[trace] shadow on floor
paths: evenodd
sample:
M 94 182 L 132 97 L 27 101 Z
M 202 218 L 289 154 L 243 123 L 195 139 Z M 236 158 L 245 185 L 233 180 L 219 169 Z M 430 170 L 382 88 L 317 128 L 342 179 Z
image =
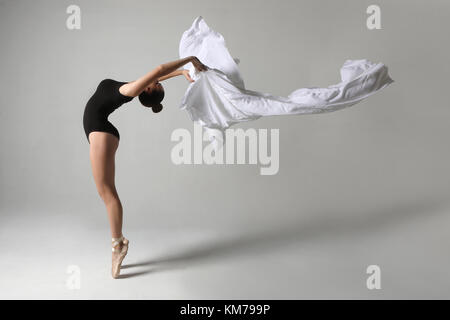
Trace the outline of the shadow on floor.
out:
M 445 200 L 435 200 L 433 201 L 425 201 L 403 205 L 396 205 L 371 212 L 355 212 L 351 214 L 337 211 L 312 221 L 304 221 L 297 223 L 291 221 L 286 225 L 278 225 L 262 231 L 249 230 L 244 233 L 233 234 L 226 238 L 212 239 L 197 245 L 193 248 L 183 248 L 182 252 L 172 254 L 162 257 L 144 260 L 134 264 L 123 265 L 121 269 L 127 269 L 135 267 L 149 267 L 148 270 L 123 274 L 119 278 L 128 278 L 143 275 L 162 270 L 184 268 L 189 265 L 207 260 L 216 259 L 227 256 L 243 254 L 251 252 L 253 254 L 259 251 L 266 252 L 291 243 L 319 239 L 335 239 L 341 236 L 353 236 L 377 231 L 382 228 L 388 228 L 407 223 L 419 218 L 426 218 L 440 214 L 449 202 Z

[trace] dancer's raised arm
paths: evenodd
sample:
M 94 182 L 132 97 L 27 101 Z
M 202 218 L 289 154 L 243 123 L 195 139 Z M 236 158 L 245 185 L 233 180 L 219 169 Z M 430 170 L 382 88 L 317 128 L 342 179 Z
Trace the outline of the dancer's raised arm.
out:
M 202 64 L 199 59 L 193 56 L 165 63 L 160 65 L 150 72 L 134 81 L 128 83 L 121 86 L 119 90 L 124 95 L 132 97 L 136 97 L 137 96 L 144 91 L 147 86 L 170 74 L 179 68 L 190 62 L 192 62 L 195 68 L 199 71 L 204 71 L 208 69 L 208 67 Z
M 183 70 L 182 69 L 178 69 L 164 76 L 158 78 L 157 81 L 160 82 L 174 77 L 179 76 L 183 74 Z

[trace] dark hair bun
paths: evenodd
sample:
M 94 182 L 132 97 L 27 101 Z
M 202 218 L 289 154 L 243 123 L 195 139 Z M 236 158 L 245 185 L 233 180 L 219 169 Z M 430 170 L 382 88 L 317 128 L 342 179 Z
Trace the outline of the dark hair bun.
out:
M 162 111 L 163 107 L 163 105 L 161 104 L 157 104 L 159 105 L 154 105 L 151 107 L 153 112 L 156 113 L 158 113 Z

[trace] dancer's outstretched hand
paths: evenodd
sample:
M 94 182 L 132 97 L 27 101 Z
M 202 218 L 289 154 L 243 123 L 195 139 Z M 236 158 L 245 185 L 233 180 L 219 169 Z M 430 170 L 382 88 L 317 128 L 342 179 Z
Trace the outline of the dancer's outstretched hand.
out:
M 194 56 L 191 61 L 197 71 L 199 72 L 208 70 L 209 68 L 201 62 L 200 61 L 197 57 Z
M 182 73 L 189 82 L 195 82 L 191 77 L 189 73 L 189 70 L 186 70 L 186 69 L 182 71 Z

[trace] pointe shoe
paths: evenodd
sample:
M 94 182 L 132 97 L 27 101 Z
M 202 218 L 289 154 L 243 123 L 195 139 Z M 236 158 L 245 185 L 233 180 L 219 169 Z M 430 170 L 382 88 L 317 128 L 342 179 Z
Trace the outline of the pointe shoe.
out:
M 111 274 L 112 272 L 112 277 L 116 279 L 120 274 L 120 270 L 122 262 L 125 257 L 127 253 L 128 249 L 129 240 L 122 236 L 123 237 L 117 238 L 113 238 L 112 241 L 112 267 Z M 121 244 L 121 248 L 115 248 L 120 245 Z

